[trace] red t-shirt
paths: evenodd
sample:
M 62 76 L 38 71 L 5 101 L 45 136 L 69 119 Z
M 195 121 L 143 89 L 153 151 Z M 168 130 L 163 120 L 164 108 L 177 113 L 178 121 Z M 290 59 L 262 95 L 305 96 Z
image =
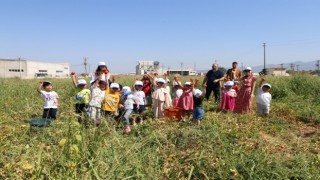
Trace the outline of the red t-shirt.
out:
M 146 96 L 151 96 L 151 88 L 150 83 L 143 83 L 142 91 L 144 92 Z

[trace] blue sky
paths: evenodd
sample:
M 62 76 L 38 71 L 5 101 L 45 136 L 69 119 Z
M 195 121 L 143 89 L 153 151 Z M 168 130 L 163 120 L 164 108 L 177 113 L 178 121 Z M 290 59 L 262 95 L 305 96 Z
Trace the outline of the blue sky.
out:
M 316 0 L 299 1 L 295 0 L 198 0 L 103 0 L 99 1 L 67 0 L 0 0 L 1 5 L 0 18 L 0 58 L 22 58 L 40 61 L 61 62 L 67 62 L 71 64 L 71 69 L 80 72 L 84 71 L 83 67 L 79 66 L 83 61 L 83 57 L 87 57 L 92 71 L 99 61 L 105 61 L 112 72 L 119 73 L 131 72 L 135 71 L 136 60 L 155 60 L 172 69 L 180 67 L 180 62 L 184 62 L 184 67 L 192 67 L 196 64 L 197 69 L 206 70 L 216 61 L 222 66 L 229 67 L 233 61 L 237 61 L 244 66 L 255 66 L 263 64 L 263 42 L 267 43 L 267 64 L 277 64 L 298 61 L 312 61 L 320 59 L 320 15 L 319 11 L 320 1 Z

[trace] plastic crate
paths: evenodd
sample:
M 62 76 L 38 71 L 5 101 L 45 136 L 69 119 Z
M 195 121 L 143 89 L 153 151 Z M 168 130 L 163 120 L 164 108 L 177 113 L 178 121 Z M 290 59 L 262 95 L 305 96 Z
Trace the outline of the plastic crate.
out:
M 165 117 L 169 119 L 170 120 L 181 120 L 182 118 L 183 109 L 176 107 L 168 107 L 166 108 L 165 109 Z

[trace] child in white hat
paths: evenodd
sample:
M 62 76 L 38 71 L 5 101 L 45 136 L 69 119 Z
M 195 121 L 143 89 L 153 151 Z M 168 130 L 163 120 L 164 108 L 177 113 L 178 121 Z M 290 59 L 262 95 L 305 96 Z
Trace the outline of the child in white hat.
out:
M 125 127 L 124 130 L 125 133 L 129 133 L 131 131 L 129 118 L 134 108 L 134 104 L 137 104 L 136 99 L 135 101 L 134 96 L 131 92 L 131 88 L 128 86 L 124 86 L 122 89 L 120 100 L 120 107 L 124 109 L 124 110 L 123 114 Z M 136 107 L 139 108 L 139 106 Z
M 99 125 L 101 121 L 101 109 L 102 103 L 104 99 L 106 86 L 107 86 L 107 82 L 104 81 L 100 79 L 102 79 L 102 75 L 100 75 L 97 80 L 92 83 L 91 88 L 92 88 L 91 93 L 91 99 L 89 103 L 89 116 L 92 121 L 97 125 Z
M 86 80 L 82 79 L 80 79 L 76 81 L 76 76 L 75 74 L 71 74 L 71 77 L 74 85 L 76 89 L 75 90 L 75 111 L 76 113 L 81 115 L 82 116 L 87 116 L 88 109 L 88 105 L 90 101 L 91 96 L 91 92 L 90 90 L 86 88 L 87 83 Z M 79 117 L 78 120 L 80 122 L 82 121 L 81 117 Z
M 236 90 L 233 89 L 234 83 L 233 81 L 228 81 L 224 83 L 224 88 L 222 92 L 221 110 L 221 111 L 225 112 L 229 110 L 229 111 L 233 111 L 234 110 L 235 102 L 235 98 L 237 95 Z
M 173 93 L 173 106 L 176 107 L 177 107 L 179 99 L 183 92 L 183 87 L 180 81 L 179 80 L 179 75 L 175 75 L 174 78 L 172 85 Z
M 195 89 L 193 93 L 194 108 L 193 109 L 193 120 L 197 127 L 199 128 L 200 126 L 200 124 L 204 116 L 203 101 L 205 97 L 206 91 L 205 85 L 203 91 L 199 90 L 200 89 Z
M 134 108 L 133 109 L 135 113 L 139 115 L 141 125 L 143 121 L 143 114 L 145 110 L 145 105 L 146 97 L 144 91 L 142 91 L 143 86 L 143 82 L 141 81 L 135 81 L 134 88 L 134 93 L 133 91 L 134 98 L 136 102 L 136 104 L 134 104 Z M 135 126 L 137 117 L 135 117 L 137 116 L 133 117 L 133 126 L 134 124 Z
M 262 115 L 268 115 L 269 113 L 271 100 L 272 98 L 271 94 L 269 92 L 271 88 L 271 85 L 267 83 L 263 83 L 267 80 L 265 79 L 267 78 L 263 77 L 260 82 L 259 84 L 259 88 L 256 102 L 257 104 L 257 109 L 259 114 Z
M 193 79 L 192 78 L 190 82 L 186 82 L 184 83 L 183 92 L 179 99 L 177 107 L 183 109 L 183 121 L 185 121 L 187 120 L 185 119 L 190 117 L 192 112 L 193 112 L 194 105 L 193 96 L 194 84 L 195 84 Z
M 164 118 L 164 103 L 169 104 L 168 99 L 168 93 L 165 86 L 166 82 L 163 78 L 156 78 L 158 79 L 153 79 L 154 88 L 154 92 L 152 93 L 154 113 L 154 117 L 157 119 Z
M 119 95 L 120 85 L 117 83 L 111 83 L 110 86 L 106 85 L 105 95 L 102 106 L 102 114 L 106 117 L 114 117 L 118 115 L 118 107 L 120 99 L 120 93 Z

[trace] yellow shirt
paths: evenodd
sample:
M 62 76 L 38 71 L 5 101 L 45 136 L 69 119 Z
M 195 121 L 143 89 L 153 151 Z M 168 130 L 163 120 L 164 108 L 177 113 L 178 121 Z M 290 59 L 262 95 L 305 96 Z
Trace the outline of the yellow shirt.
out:
M 107 89 L 105 92 L 105 95 L 103 104 L 102 109 L 105 111 L 109 111 L 113 112 L 117 110 L 118 104 L 120 100 L 120 96 L 116 93 L 110 92 L 111 91 Z

